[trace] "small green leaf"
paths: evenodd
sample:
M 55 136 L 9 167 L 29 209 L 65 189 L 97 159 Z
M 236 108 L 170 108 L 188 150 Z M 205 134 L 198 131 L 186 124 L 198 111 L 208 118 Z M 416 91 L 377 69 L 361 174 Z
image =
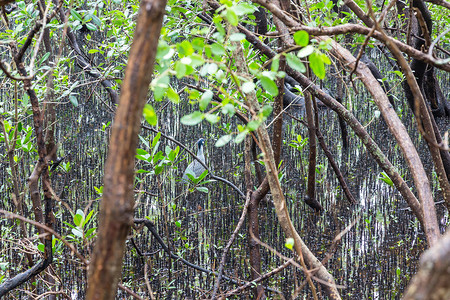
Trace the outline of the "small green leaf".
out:
M 238 25 L 238 18 L 235 12 L 231 9 L 227 9 L 225 15 L 225 17 L 231 25 L 236 26 Z
M 152 142 L 151 147 L 154 149 L 152 155 L 154 155 L 155 151 L 158 147 L 157 145 L 160 139 L 162 134 L 160 133 L 162 132 L 158 132 L 156 136 L 152 139 Z
M 311 69 L 314 73 L 319 79 L 324 79 L 326 74 L 325 70 L 325 66 L 324 63 L 321 58 L 320 55 L 315 52 L 313 52 L 308 58 L 309 60 Z
M 248 130 L 244 130 L 244 131 L 239 133 L 236 137 L 234 141 L 237 144 L 241 143 L 244 140 L 248 133 Z
M 196 191 L 197 190 L 204 193 L 208 193 L 209 192 L 208 188 L 204 187 L 196 187 Z
M 309 35 L 306 31 L 300 30 L 302 31 L 298 31 L 293 35 L 295 43 L 300 46 L 303 47 L 307 46 L 309 42 Z
M 226 105 L 222 107 L 222 113 L 224 114 L 228 114 L 229 116 L 233 116 L 235 113 L 235 107 L 230 103 L 226 104 Z
M 393 182 L 389 176 L 384 172 L 381 172 L 380 174 L 381 176 L 377 178 L 392 187 L 394 186 Z
M 40 251 L 44 253 L 45 251 L 45 247 L 43 243 L 39 243 L 37 247 L 39 251 Z
M 170 86 L 167 90 L 167 96 L 172 103 L 178 104 L 180 102 L 180 98 L 177 92 L 171 87 Z
M 268 117 L 271 113 L 273 109 L 274 108 L 270 105 L 264 105 L 262 109 L 262 113 L 264 117 Z
M 83 232 L 77 228 L 74 228 L 71 230 L 74 235 L 80 238 L 83 238 Z
M 139 155 L 148 155 L 148 152 L 146 150 L 138 148 L 137 150 L 136 148 L 136 154 Z
M 291 53 L 289 53 L 285 55 L 288 65 L 293 69 L 299 72 L 304 73 L 306 72 L 306 68 L 299 58 Z
M 186 115 L 181 118 L 181 122 L 182 124 L 191 126 L 195 125 L 199 123 L 203 120 L 204 116 L 200 111 L 196 111 L 188 115 Z
M 251 81 L 248 81 L 243 84 L 242 84 L 241 88 L 243 92 L 247 94 L 253 92 L 255 89 L 256 85 Z
M 297 55 L 300 59 L 301 58 L 311 55 L 314 51 L 314 47 L 311 45 L 309 45 L 305 47 L 300 50 Z
M 79 209 L 76 212 L 76 214 L 73 219 L 74 223 L 76 226 L 80 226 L 84 220 L 84 218 L 85 216 L 83 211 Z
M 226 135 L 221 137 L 222 138 L 219 138 L 215 144 L 216 147 L 221 147 L 225 145 L 229 142 L 231 141 L 232 137 L 231 133 L 230 135 Z
M 226 52 L 224 47 L 221 45 L 217 43 L 215 43 L 211 45 L 211 49 L 214 55 L 221 56 L 225 55 Z
M 255 5 L 251 4 L 252 3 L 240 2 L 234 9 L 235 13 L 240 16 L 251 14 L 257 9 Z
M 76 97 L 72 94 L 68 96 L 70 97 L 69 98 L 70 102 L 74 105 L 73 106 L 77 107 L 78 106 L 78 102 Z
M 144 117 L 149 124 L 153 126 L 157 125 L 157 117 L 156 113 L 154 109 L 150 104 L 146 104 L 144 107 L 143 112 Z
M 178 228 L 181 228 L 181 222 L 180 221 L 176 221 L 175 224 Z
M 285 247 L 291 250 L 292 250 L 295 243 L 294 239 L 292 238 L 287 238 L 286 240 Z
M 278 95 L 278 88 L 276 84 L 272 79 L 265 76 L 262 76 L 260 80 L 261 80 L 261 83 L 264 88 L 270 95 L 274 96 L 274 97 Z
M 245 37 L 245 34 L 241 33 L 235 33 L 231 35 L 230 38 L 231 41 L 241 41 L 241 40 L 245 39 L 246 35 Z
M 77 20 L 81 22 L 83 21 L 83 18 L 82 17 L 76 10 L 72 9 L 71 11 L 71 15 Z
M 257 120 L 254 120 L 250 121 L 247 125 L 248 130 L 250 131 L 254 131 L 258 128 L 261 123 L 261 122 Z
M 207 113 L 204 115 L 206 120 L 212 124 L 216 124 L 220 119 L 220 116 L 219 116 L 215 114 L 211 114 Z
M 87 23 L 85 24 L 88 29 L 92 31 L 96 31 L 97 29 L 97 28 L 94 24 L 90 23 Z
M 200 110 L 204 111 L 212 99 L 213 95 L 213 92 L 209 90 L 206 90 L 203 94 L 200 100 L 199 105 Z
M 176 76 L 179 80 L 180 79 L 186 75 L 187 71 L 187 66 L 180 61 L 177 61 L 175 64 L 175 68 Z

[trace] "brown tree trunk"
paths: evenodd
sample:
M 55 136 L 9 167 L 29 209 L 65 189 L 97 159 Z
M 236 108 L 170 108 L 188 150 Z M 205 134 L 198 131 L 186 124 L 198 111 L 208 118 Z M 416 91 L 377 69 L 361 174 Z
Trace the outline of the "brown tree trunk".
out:
M 418 272 L 413 278 L 407 290 L 403 299 L 406 300 L 420 299 L 424 300 L 433 299 L 450 299 L 450 232 L 446 232 L 448 233 L 442 238 L 432 247 L 422 255 L 420 268 Z
M 120 277 L 126 237 L 133 222 L 134 203 L 133 192 L 135 154 L 142 113 L 148 94 L 148 88 L 151 78 L 163 17 L 165 10 L 166 0 L 143 0 L 141 4 L 134 39 L 122 88 L 119 106 L 114 121 L 108 158 L 105 166 L 104 191 L 100 209 L 100 219 L 98 237 L 94 250 L 92 260 L 89 266 L 89 275 L 87 295 L 87 299 L 114 299 Z

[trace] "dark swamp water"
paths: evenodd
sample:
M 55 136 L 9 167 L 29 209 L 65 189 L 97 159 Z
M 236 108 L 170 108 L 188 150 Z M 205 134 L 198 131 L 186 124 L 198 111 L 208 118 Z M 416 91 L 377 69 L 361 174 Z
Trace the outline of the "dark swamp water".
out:
M 319 217 L 302 201 L 306 188 L 308 146 L 301 151 L 287 145 L 299 135 L 307 138 L 307 128 L 286 115 L 284 125 L 283 168 L 284 176 L 281 182 L 291 214 L 291 218 L 304 241 L 319 259 L 323 259 L 330 248 L 333 238 L 356 219 L 356 223 L 342 239 L 326 265 L 338 284 L 345 286 L 341 291 L 342 299 L 399 299 L 418 266 L 418 260 L 426 245 L 422 230 L 399 193 L 379 179 L 381 170 L 350 130 L 349 150 L 343 151 L 337 117 L 332 111 L 322 110 L 319 115 L 323 135 L 359 204 L 350 206 L 344 196 L 335 175 L 321 149 L 318 150 L 317 197 L 326 211 Z M 169 241 L 176 253 L 192 263 L 217 271 L 222 252 L 240 217 L 244 201 L 231 187 L 219 182 L 207 183 L 208 193 L 188 193 L 180 178 L 184 169 L 191 160 L 182 150 L 175 168 L 166 168 L 160 176 L 140 174 L 136 188 L 147 191 L 136 198 L 136 218 L 149 217 L 166 243 Z M 70 103 L 59 106 L 57 140 L 60 144 L 60 156 L 67 154 L 72 167 L 70 171 L 53 175 L 55 190 L 73 210 L 98 207 L 99 196 L 94 189 L 102 186 L 103 169 L 107 151 L 109 129 L 103 130 L 103 125 L 111 121 L 112 115 L 99 99 L 93 98 L 75 108 Z M 215 279 L 168 258 L 151 235 L 145 229 L 135 234 L 135 240 L 142 252 L 154 254 L 145 258 L 139 257 L 129 240 L 124 261 L 122 284 L 143 296 L 148 295 L 144 276 L 144 264 L 148 264 L 148 280 L 157 299 L 200 299 L 208 296 Z M 182 116 L 193 111 L 191 105 L 183 101 L 178 105 L 163 102 L 156 103 L 161 131 L 187 145 L 195 152 L 195 142 L 200 136 L 206 139 L 205 154 L 207 163 L 215 175 L 225 178 L 244 191 L 243 165 L 243 144 L 229 144 L 220 148 L 214 148 L 215 141 L 230 130 L 225 124 L 213 127 L 205 121 L 196 127 L 183 126 L 179 121 Z M 356 116 L 369 132 L 411 186 L 412 180 L 397 147 L 384 122 L 374 117 L 375 105 L 365 93 L 347 95 L 346 100 Z M 55 269 L 59 277 L 57 281 L 74 299 L 84 299 L 86 273 L 66 250 L 56 258 Z M 260 239 L 290 258 L 292 253 L 284 247 L 285 237 L 278 224 L 273 205 L 267 204 L 260 207 Z M 247 280 L 249 275 L 246 223 L 231 248 L 225 270 L 228 276 Z M 290 297 L 296 284 L 305 280 L 300 272 L 289 266 L 264 284 Z M 414 133 L 412 137 L 425 161 L 434 192 L 437 188 L 425 142 Z M 262 249 L 263 274 L 285 262 L 266 249 Z M 71 216 L 59 203 L 56 215 L 58 231 L 65 235 L 70 231 L 62 221 L 70 222 Z M 10 209 L 5 171 L 1 169 L 2 199 L 1 209 Z M 448 215 L 441 203 L 437 207 L 442 230 L 449 223 Z M 410 132 L 416 131 L 410 114 L 405 108 L 401 115 Z M 1 255 L 11 258 L 11 263 L 18 261 L 18 254 L 6 249 Z M 309 288 L 305 288 L 298 299 L 312 299 Z M 167 146 L 175 148 L 174 144 L 161 138 L 160 151 Z M 142 130 L 141 137 L 151 141 L 155 134 Z M 442 89 L 449 97 L 448 74 L 440 82 L 448 84 Z M 139 162 L 136 168 L 150 170 L 151 166 Z M 333 92 L 335 88 L 330 80 L 324 84 Z M 232 289 L 236 287 L 224 281 L 223 288 Z M 31 205 L 27 199 L 29 205 L 26 216 L 32 218 Z M 278 294 L 268 292 L 269 298 L 278 299 Z M 120 290 L 118 298 L 123 299 L 129 297 Z M 402 103 L 402 92 L 398 91 L 398 103 Z M 230 120 L 231 130 L 235 130 L 235 122 Z M 242 295 L 236 298 L 246 299 L 251 296 Z M 23 171 L 29 177 L 29 171 L 26 166 Z M 146 149 L 142 142 L 139 147 Z

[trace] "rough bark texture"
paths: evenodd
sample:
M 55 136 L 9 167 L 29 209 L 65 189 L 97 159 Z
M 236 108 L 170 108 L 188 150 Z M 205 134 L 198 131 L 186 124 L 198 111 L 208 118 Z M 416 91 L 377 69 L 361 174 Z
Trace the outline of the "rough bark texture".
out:
M 429 299 L 431 300 L 450 299 L 450 232 L 449 232 L 430 249 L 424 253 L 421 259 L 421 265 L 419 271 L 414 277 L 404 296 L 403 300 L 413 300 L 418 299 L 425 300 Z
M 89 268 L 89 277 L 87 295 L 87 299 L 114 299 L 120 276 L 126 237 L 133 222 L 134 202 L 133 194 L 134 166 L 135 154 L 143 107 L 146 101 L 154 63 L 166 2 L 165 0 L 143 0 L 141 4 L 133 43 L 131 50 L 121 94 L 120 102 L 113 126 L 108 158 L 105 166 L 104 191 L 100 209 L 100 220 L 98 238 Z

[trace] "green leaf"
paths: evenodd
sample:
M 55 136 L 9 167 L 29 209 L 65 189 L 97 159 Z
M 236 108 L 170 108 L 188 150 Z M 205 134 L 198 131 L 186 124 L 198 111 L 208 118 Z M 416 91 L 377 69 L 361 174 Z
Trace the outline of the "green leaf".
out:
M 180 61 L 177 61 L 175 64 L 175 68 L 176 76 L 179 80 L 180 79 L 186 75 L 187 71 L 187 66 Z
M 251 14 L 257 9 L 255 5 L 249 3 L 241 2 L 243 3 L 239 3 L 234 9 L 237 15 L 241 16 Z
M 384 172 L 381 172 L 380 174 L 381 176 L 377 178 L 392 187 L 394 186 L 393 182 L 389 176 Z
M 181 228 L 181 222 L 180 221 L 176 221 L 175 224 L 178 228 Z
M 144 117 L 149 124 L 153 126 L 156 126 L 157 124 L 157 117 L 156 113 L 154 109 L 150 104 L 146 104 L 144 107 L 143 112 Z
M 300 50 L 297 55 L 300 59 L 301 58 L 311 55 L 314 51 L 314 47 L 310 45 L 309 45 L 305 47 Z
M 214 55 L 221 56 L 225 55 L 226 52 L 224 47 L 221 45 L 217 43 L 215 43 L 211 45 L 211 49 Z
M 270 105 L 264 105 L 262 109 L 262 110 L 263 117 L 268 117 L 271 113 L 273 109 L 274 108 Z
M 170 86 L 167 90 L 167 96 L 172 103 L 178 104 L 180 102 L 180 98 L 177 92 L 171 87 Z
M 73 219 L 75 225 L 78 226 L 82 225 L 82 223 L 84 219 L 85 216 L 83 211 L 79 209 L 76 212 L 76 214 Z
M 94 212 L 94 210 L 91 210 L 90 214 L 89 212 L 88 215 L 86 217 L 84 222 L 83 225 L 87 224 L 88 222 L 91 218 Z
M 248 133 L 248 130 L 244 130 L 244 131 L 239 133 L 236 137 L 234 141 L 237 144 L 241 143 L 244 140 Z
M 83 18 L 82 17 L 76 10 L 72 9 L 71 11 L 71 15 L 77 20 L 81 22 L 83 21 Z
M 238 25 L 238 19 L 237 15 L 234 11 L 233 9 L 227 9 L 225 13 L 225 17 L 231 25 L 236 26 Z
M 158 148 L 157 145 L 160 139 L 162 134 L 160 133 L 162 132 L 158 132 L 156 136 L 152 139 L 152 143 L 151 148 L 153 148 L 154 149 L 152 154 L 152 156 L 157 148 Z
M 303 47 L 307 46 L 309 43 L 309 35 L 306 31 L 300 30 L 302 31 L 298 31 L 293 35 L 295 43 L 300 46 Z
M 292 250 L 295 243 L 294 239 L 292 238 L 287 238 L 286 240 L 285 247 L 291 250 Z
M 196 111 L 188 115 L 186 115 L 181 118 L 181 122 L 182 124 L 191 126 L 195 125 L 199 123 L 203 120 L 204 116 L 200 111 Z
M 215 114 L 211 114 L 207 113 L 204 115 L 206 120 L 212 124 L 216 124 L 220 119 L 220 116 L 219 116 Z
M 229 142 L 231 141 L 232 137 L 231 133 L 230 135 L 226 135 L 221 137 L 222 138 L 219 138 L 215 144 L 216 147 L 221 147 L 225 145 Z
M 144 155 L 148 155 L 149 154 L 146 150 L 138 148 L 137 150 L 136 148 L 136 154 L 138 155 L 142 155 L 140 156 Z
M 50 55 L 50 52 L 48 52 L 44 54 L 40 60 L 40 64 L 41 64 L 45 61 L 47 60 Z
M 171 150 L 171 151 L 168 156 L 167 156 L 169 160 L 173 162 L 173 160 L 174 162 L 179 152 L 180 148 L 178 145 L 177 148 L 173 150 Z
M 245 34 L 241 33 L 235 33 L 231 35 L 230 38 L 231 41 L 241 41 L 241 40 L 245 39 L 246 35 L 245 37 Z
M 233 116 L 235 113 L 235 107 L 230 103 L 226 104 L 226 105 L 222 107 L 222 113 L 224 114 L 228 114 L 229 116 Z
M 254 120 L 250 121 L 247 125 L 247 129 L 250 131 L 254 131 L 258 128 L 261 123 L 261 122 L 257 120 Z
M 242 91 L 247 94 L 252 92 L 256 90 L 255 89 L 256 85 L 251 81 L 246 81 L 248 82 L 243 83 L 241 87 Z
M 212 99 L 213 95 L 213 92 L 209 90 L 206 90 L 203 94 L 200 100 L 199 105 L 200 110 L 204 111 Z
M 308 57 L 310 64 L 311 69 L 314 73 L 319 79 L 324 79 L 326 74 L 325 70 L 325 66 L 324 63 L 321 58 L 320 54 L 318 54 L 315 52 Z
M 71 230 L 72 232 L 76 237 L 83 238 L 83 232 L 77 228 L 74 228 Z
M 39 251 L 40 251 L 44 253 L 45 251 L 45 247 L 43 243 L 39 243 L 37 247 Z
M 271 71 L 273 72 L 277 72 L 279 68 L 279 63 L 280 55 L 276 55 L 272 60 L 271 67 Z
M 274 97 L 278 95 L 278 88 L 276 84 L 272 79 L 265 76 L 262 76 L 260 79 L 263 87 L 270 95 L 274 96 Z
M 196 187 L 196 191 L 197 190 L 204 193 L 208 193 L 209 192 L 208 188 L 204 187 Z
M 69 99 L 71 103 L 72 103 L 74 107 L 77 107 L 78 106 L 78 102 L 76 97 L 74 96 L 76 95 L 71 94 L 70 96 L 69 94 Z
M 306 72 L 306 68 L 299 58 L 291 53 L 289 53 L 285 55 L 288 65 L 293 69 L 299 72 L 304 73 Z
M 92 31 L 96 31 L 97 29 L 97 28 L 94 24 L 90 23 L 87 23 L 85 24 L 88 29 Z

